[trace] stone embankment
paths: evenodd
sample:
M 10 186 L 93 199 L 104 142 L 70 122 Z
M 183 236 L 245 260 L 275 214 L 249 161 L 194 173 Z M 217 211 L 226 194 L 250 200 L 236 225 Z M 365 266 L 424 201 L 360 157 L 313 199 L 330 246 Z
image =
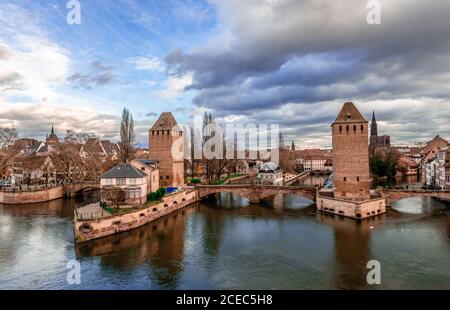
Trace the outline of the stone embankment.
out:
M 80 210 L 76 210 L 74 216 L 74 223 L 73 227 L 74 231 L 75 242 L 80 243 L 134 229 L 160 218 L 168 214 L 181 209 L 197 201 L 198 197 L 197 190 L 191 191 L 183 191 L 164 196 L 161 202 L 157 202 L 146 204 L 141 208 L 117 214 L 108 214 L 102 213 L 102 216 L 95 215 L 91 216 Z
M 0 192 L 0 204 L 10 204 L 14 205 L 25 204 L 29 204 L 49 201 L 61 198 L 64 196 L 64 187 L 61 185 L 56 185 L 54 186 L 31 186 L 24 188 L 3 188 Z

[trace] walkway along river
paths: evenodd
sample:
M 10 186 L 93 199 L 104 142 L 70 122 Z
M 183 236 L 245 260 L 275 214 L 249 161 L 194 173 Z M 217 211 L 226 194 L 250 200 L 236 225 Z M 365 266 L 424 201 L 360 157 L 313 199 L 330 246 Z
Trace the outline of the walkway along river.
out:
M 369 220 L 359 222 L 335 216 L 317 214 L 309 201 L 299 196 L 279 195 L 255 205 L 236 195 L 221 194 L 216 198 L 204 200 L 137 229 L 75 246 L 72 227 L 73 211 L 77 202 L 72 199 L 61 199 L 41 204 L 17 206 L 0 206 L 0 289 L 216 289 L 450 289 L 450 213 L 448 205 L 431 198 L 411 198 L 396 202 L 388 213 Z M 382 283 L 376 287 L 366 283 L 367 261 L 372 259 L 380 260 L 382 271 Z M 67 264 L 73 260 L 79 261 L 81 268 L 81 285 L 67 284 Z

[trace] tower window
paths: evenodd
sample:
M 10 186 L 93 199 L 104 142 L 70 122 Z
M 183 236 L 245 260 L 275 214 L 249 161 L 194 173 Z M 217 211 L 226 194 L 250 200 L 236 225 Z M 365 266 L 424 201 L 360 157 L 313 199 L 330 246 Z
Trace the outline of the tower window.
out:
M 342 132 L 342 126 L 339 126 L 339 131 Z
M 353 126 L 353 131 L 356 132 L 356 125 Z
M 361 126 L 361 132 L 365 131 L 364 130 L 364 126 L 362 124 Z
M 347 177 L 342 178 L 344 179 L 344 181 L 348 180 L 345 178 Z
M 346 131 L 349 132 L 349 125 L 346 126 Z
M 358 175 L 357 180 L 358 181 L 360 181 L 360 177 Z

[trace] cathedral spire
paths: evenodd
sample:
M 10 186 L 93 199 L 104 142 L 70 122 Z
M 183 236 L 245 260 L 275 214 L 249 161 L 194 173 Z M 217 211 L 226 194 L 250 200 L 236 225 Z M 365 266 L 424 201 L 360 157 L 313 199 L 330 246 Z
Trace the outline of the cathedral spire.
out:
M 375 137 L 378 136 L 377 124 L 376 122 L 375 113 L 373 109 L 373 114 L 371 124 L 371 131 L 370 135 Z

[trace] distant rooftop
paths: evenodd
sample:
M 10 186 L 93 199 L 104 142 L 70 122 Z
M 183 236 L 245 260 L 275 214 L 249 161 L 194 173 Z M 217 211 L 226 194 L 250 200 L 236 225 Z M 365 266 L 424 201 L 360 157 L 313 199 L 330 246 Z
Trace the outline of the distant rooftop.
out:
M 148 175 L 146 173 L 136 168 L 130 164 L 126 163 L 122 163 L 117 165 L 106 172 L 100 177 L 103 178 L 140 178 L 145 177 Z
M 274 173 L 280 171 L 280 170 L 279 166 L 272 162 L 266 162 L 261 165 L 259 169 L 259 173 Z
M 150 159 L 134 159 L 137 161 L 145 165 L 153 165 L 158 163 L 159 162 L 158 160 Z

